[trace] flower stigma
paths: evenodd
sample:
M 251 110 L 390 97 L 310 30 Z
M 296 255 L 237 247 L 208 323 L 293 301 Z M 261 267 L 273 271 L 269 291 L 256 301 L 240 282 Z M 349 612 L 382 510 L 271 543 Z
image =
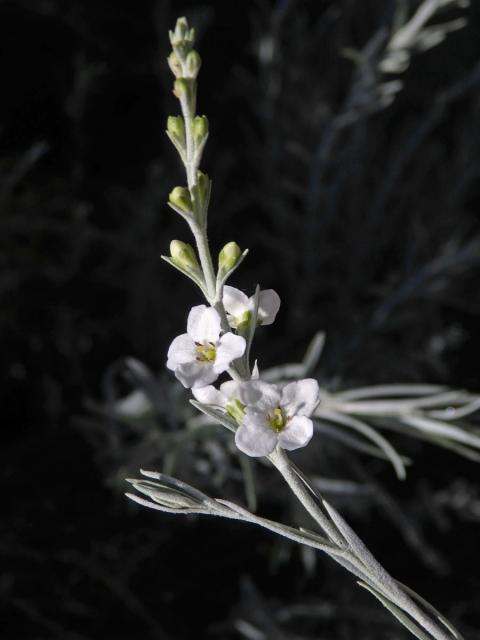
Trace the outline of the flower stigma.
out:
M 280 407 L 276 407 L 270 415 L 267 416 L 267 420 L 269 425 L 275 432 L 280 433 L 287 426 L 288 418 Z
M 206 342 L 202 343 L 198 342 L 195 342 L 196 360 L 199 362 L 210 363 L 215 362 L 216 356 L 216 345 L 212 342 Z

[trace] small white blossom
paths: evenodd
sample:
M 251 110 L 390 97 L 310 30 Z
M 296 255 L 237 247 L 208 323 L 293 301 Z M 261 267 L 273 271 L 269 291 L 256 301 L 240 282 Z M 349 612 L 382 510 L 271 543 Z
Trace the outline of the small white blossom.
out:
M 227 412 L 240 423 L 244 418 L 246 405 L 253 404 L 261 398 L 261 389 L 256 384 L 256 380 L 239 382 L 231 380 L 220 385 L 218 390 L 213 385 L 192 389 L 195 399 L 202 403 Z
M 174 371 L 176 376 L 185 387 L 190 388 L 204 387 L 215 381 L 221 373 L 227 370 L 232 361 L 242 356 L 246 347 L 245 339 L 228 331 L 221 336 L 221 321 L 218 312 L 211 307 L 200 305 L 192 308 L 188 317 L 187 332 L 175 338 L 171 344 L 168 353 L 167 368 Z
M 193 397 L 203 404 L 210 405 L 220 409 L 226 409 L 228 403 L 235 399 L 240 399 L 241 391 L 241 383 L 231 380 L 220 385 L 219 389 L 217 389 L 212 385 L 192 389 Z
M 290 383 L 282 388 L 278 385 L 257 381 L 250 382 L 249 393 L 257 392 L 258 397 L 251 402 L 247 402 L 244 411 L 244 417 L 235 435 L 235 441 L 238 448 L 249 456 L 266 456 L 273 452 L 277 445 L 284 449 L 293 450 L 307 445 L 313 434 L 313 424 L 310 417 L 319 401 L 319 385 L 314 379 L 306 379 Z
M 240 290 L 225 284 L 223 292 L 223 303 L 230 326 L 236 328 L 243 322 L 248 322 L 254 312 L 255 296 L 249 298 Z M 274 290 L 270 289 L 259 292 L 258 305 L 258 315 L 257 320 L 260 325 L 268 325 L 273 323 L 280 306 L 280 298 Z

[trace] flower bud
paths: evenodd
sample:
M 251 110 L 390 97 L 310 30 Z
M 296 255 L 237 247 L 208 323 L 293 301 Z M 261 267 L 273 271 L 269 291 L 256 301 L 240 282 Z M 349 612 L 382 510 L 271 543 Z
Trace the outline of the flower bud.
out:
M 192 133 L 194 140 L 194 142 L 197 147 L 201 145 L 204 141 L 208 134 L 209 128 L 208 121 L 206 116 L 195 116 L 192 123 Z
M 199 265 L 195 251 L 191 245 L 178 240 L 173 240 L 170 244 L 170 252 L 172 261 L 178 266 L 189 271 L 199 271 Z
M 180 99 L 181 98 L 187 96 L 190 86 L 191 80 L 184 78 L 177 78 L 174 82 L 174 87 L 173 92 L 176 97 Z
M 240 248 L 237 243 L 232 241 L 226 244 L 220 252 L 218 258 L 218 262 L 219 270 L 226 272 L 230 271 L 237 263 L 242 253 Z
M 196 182 L 195 186 L 193 188 L 193 192 L 195 200 L 197 201 L 202 209 L 205 208 L 208 203 L 209 198 L 210 194 L 210 180 L 207 175 L 201 172 L 202 171 L 197 171 Z
M 167 131 L 173 140 L 183 147 L 185 146 L 185 126 L 184 122 L 183 117 L 179 116 L 169 116 L 167 122 Z
M 183 72 L 181 63 L 178 57 L 175 52 L 173 52 L 168 56 L 167 61 L 172 72 L 176 77 L 181 77 Z
M 186 64 L 186 74 L 188 78 L 196 78 L 200 69 L 201 65 L 201 60 L 200 56 L 197 51 L 192 49 L 187 55 L 185 60 Z
M 193 43 L 194 37 L 194 29 L 189 29 L 188 20 L 184 17 L 182 17 L 177 19 L 174 31 L 169 31 L 170 43 L 174 46 L 181 44 L 185 42 L 189 42 Z
M 186 213 L 191 214 L 193 210 L 193 207 L 190 193 L 188 189 L 184 187 L 177 186 L 173 189 L 169 195 L 169 202 L 173 207 L 178 209 Z
M 173 92 L 176 97 L 180 100 L 185 100 L 187 103 L 191 112 L 195 112 L 196 90 L 196 84 L 194 79 L 188 78 L 177 78 L 174 83 L 174 87 Z

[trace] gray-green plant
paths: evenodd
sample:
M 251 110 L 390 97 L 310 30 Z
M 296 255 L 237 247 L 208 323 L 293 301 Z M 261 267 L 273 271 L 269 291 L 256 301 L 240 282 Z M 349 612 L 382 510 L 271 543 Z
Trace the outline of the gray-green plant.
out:
M 212 498 L 185 483 L 163 473 L 141 471 L 144 478 L 128 480 L 144 498 L 128 493 L 129 498 L 147 507 L 168 513 L 213 515 L 255 524 L 293 541 L 323 551 L 355 576 L 359 584 L 373 595 L 417 638 L 443 640 L 462 637 L 448 621 L 416 593 L 390 576 L 336 510 L 320 496 L 304 473 L 294 464 L 286 452 L 307 444 L 312 435 L 312 416 L 318 424 L 329 422 L 351 428 L 372 442 L 371 452 L 390 459 L 399 477 L 405 477 L 405 462 L 393 448 L 366 420 L 374 421 L 379 416 L 416 431 L 416 434 L 449 447 L 452 442 L 461 454 L 480 448 L 478 435 L 447 424 L 453 412 L 464 417 L 478 409 L 478 397 L 424 385 L 376 387 L 334 394 L 322 391 L 313 379 L 296 380 L 308 373 L 309 364 L 320 356 L 322 339 L 317 337 L 303 365 L 287 365 L 261 373 L 256 364 L 250 363 L 250 351 L 257 327 L 272 322 L 279 307 L 273 292 L 262 292 L 258 286 L 251 299 L 226 284 L 247 254 L 234 242 L 228 242 L 218 255 L 218 268 L 214 266 L 207 235 L 207 216 L 212 181 L 199 168 L 208 133 L 208 120 L 196 113 L 197 78 L 200 67 L 200 56 L 194 48 L 194 32 L 184 18 L 179 18 L 170 36 L 173 51 L 167 60 L 175 77 L 174 92 L 180 103 L 182 115 L 168 118 L 167 133 L 179 154 L 186 170 L 186 185 L 175 187 L 169 196 L 169 204 L 187 223 L 194 237 L 196 248 L 182 241 L 173 240 L 166 261 L 194 281 L 201 290 L 209 306 L 194 307 L 190 312 L 187 333 L 176 338 L 170 347 L 168 365 L 185 387 L 192 389 L 195 397 L 191 402 L 206 418 L 234 432 L 236 445 L 249 456 L 265 457 L 278 472 L 320 530 L 316 531 L 287 525 L 264 518 L 230 501 Z M 232 379 L 217 389 L 210 384 L 226 371 Z

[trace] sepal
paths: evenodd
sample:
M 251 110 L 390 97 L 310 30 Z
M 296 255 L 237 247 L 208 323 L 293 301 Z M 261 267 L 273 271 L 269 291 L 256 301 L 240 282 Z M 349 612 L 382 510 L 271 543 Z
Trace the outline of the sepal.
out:
M 236 431 L 238 426 L 237 423 L 231 416 L 211 407 L 211 406 L 201 403 L 195 400 L 190 400 L 190 403 L 196 408 L 203 413 L 231 431 L 234 432 Z

